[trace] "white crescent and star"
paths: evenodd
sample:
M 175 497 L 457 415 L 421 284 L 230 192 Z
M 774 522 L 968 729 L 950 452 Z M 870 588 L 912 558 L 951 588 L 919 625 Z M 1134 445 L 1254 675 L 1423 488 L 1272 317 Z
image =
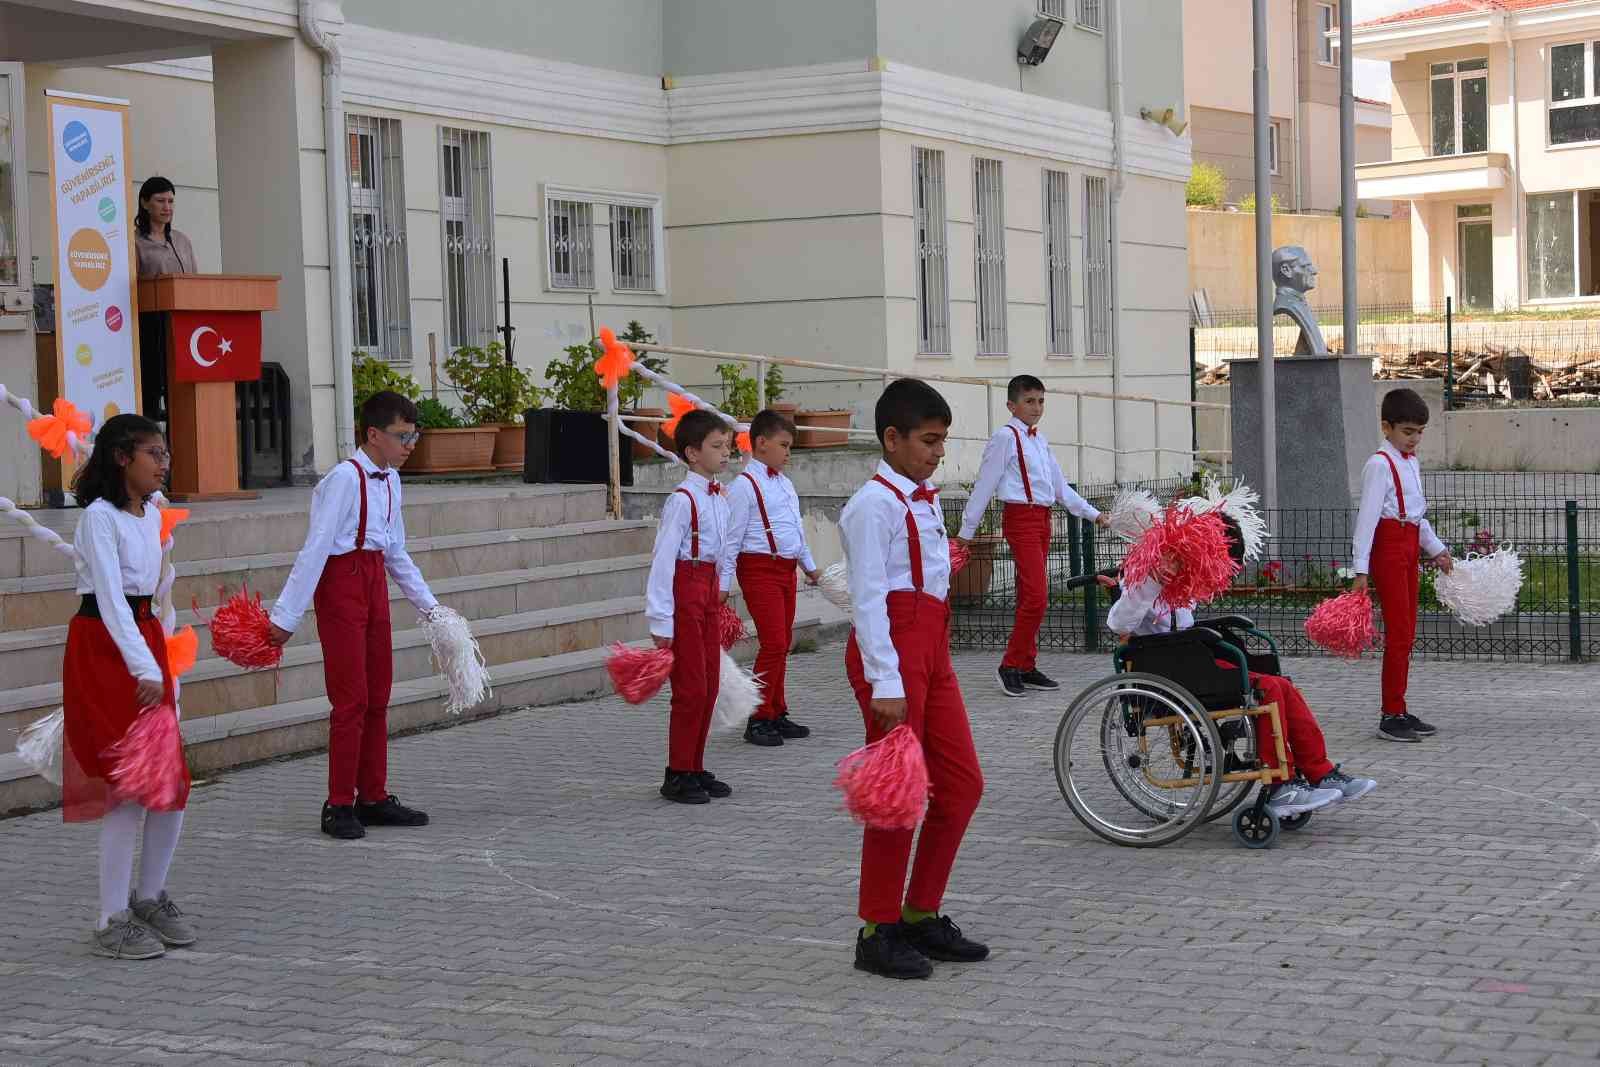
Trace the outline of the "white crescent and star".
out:
M 230 339 L 224 338 L 218 333 L 220 354 L 216 359 L 208 360 L 202 357 L 199 350 L 199 342 L 206 334 L 217 334 L 216 330 L 209 326 L 200 326 L 192 332 L 189 343 L 189 353 L 192 359 L 199 365 L 203 367 L 211 367 L 223 356 L 228 355 L 231 351 L 233 343 Z

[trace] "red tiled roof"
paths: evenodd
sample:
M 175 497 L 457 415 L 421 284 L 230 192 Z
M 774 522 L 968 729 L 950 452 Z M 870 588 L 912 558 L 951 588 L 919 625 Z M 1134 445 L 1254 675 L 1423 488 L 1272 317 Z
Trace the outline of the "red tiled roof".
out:
M 1390 106 L 1390 102 L 1369 98 L 1355 96 L 1354 99 L 1356 103 L 1376 106 L 1386 108 Z
M 1363 27 L 1401 23 L 1425 19 L 1467 14 L 1480 10 L 1485 6 L 1503 11 L 1515 11 L 1548 7 L 1571 2 L 1571 0 L 1487 0 L 1485 5 L 1470 3 L 1465 0 L 1443 0 L 1361 23 Z

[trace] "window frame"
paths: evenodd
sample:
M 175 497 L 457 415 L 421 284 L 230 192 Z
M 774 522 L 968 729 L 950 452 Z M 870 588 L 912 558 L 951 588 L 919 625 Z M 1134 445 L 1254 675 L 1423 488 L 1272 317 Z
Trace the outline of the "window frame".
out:
M 1036 0 L 1036 12 L 1039 17 L 1051 19 L 1064 24 L 1068 21 L 1067 6 L 1074 0 Z
M 371 184 L 357 184 L 359 177 L 350 170 L 349 226 L 351 243 L 352 322 L 355 348 L 395 365 L 413 362 L 407 224 L 404 190 L 403 134 L 400 119 L 347 112 L 345 118 L 345 150 L 358 158 L 361 139 L 370 142 Z M 363 300 L 360 257 L 364 243 L 370 287 Z M 360 239 L 358 220 L 365 218 L 370 239 Z M 363 317 L 370 317 L 373 336 L 363 337 Z
M 1106 175 L 1084 174 L 1083 179 L 1083 224 L 1085 355 L 1090 358 L 1114 359 L 1113 345 L 1114 281 L 1111 272 L 1111 213 L 1109 179 Z
M 496 339 L 495 303 L 493 175 L 492 134 L 486 130 L 439 125 L 436 148 L 439 176 L 441 256 L 441 293 L 446 347 L 449 352 L 465 347 L 485 347 Z M 459 188 L 450 196 L 446 149 L 456 147 L 460 160 Z M 461 292 L 458 306 L 452 279 L 452 255 L 460 255 Z M 460 224 L 462 249 L 452 253 L 451 223 Z
M 1488 63 L 1487 56 L 1429 63 L 1429 114 L 1430 158 L 1479 154 L 1488 151 L 1489 125 Z M 1484 147 L 1470 152 L 1464 150 L 1464 130 L 1463 83 L 1470 80 L 1482 80 L 1484 84 Z M 1443 81 L 1452 81 L 1453 123 L 1452 132 L 1454 151 L 1439 153 L 1434 142 L 1434 84 Z M 1462 72 L 1459 65 L 1464 62 L 1484 64 L 1483 68 Z M 1450 72 L 1435 73 L 1433 67 L 1450 65 Z
M 9 131 L 3 135 L 10 150 L 0 156 L 9 164 L 10 182 L 10 230 L 5 234 L 15 261 L 15 280 L 0 282 L 0 290 L 14 290 L 28 293 L 31 302 L 30 285 L 42 280 L 35 275 L 32 264 L 28 218 L 28 175 L 24 167 L 21 173 L 17 166 L 19 160 L 25 160 L 27 145 L 26 92 L 24 66 L 21 62 L 2 61 L 0 65 L 0 74 L 6 78 L 0 89 L 9 117 Z M 0 203 L 0 229 L 4 229 L 4 205 Z
M 1072 273 L 1073 244 L 1072 221 L 1072 172 L 1046 167 L 1041 174 L 1044 269 L 1046 285 L 1046 358 L 1069 358 L 1073 356 Z
M 1006 270 L 1007 262 L 1004 185 L 1005 179 L 1004 161 L 995 157 L 974 156 L 971 171 L 973 182 L 974 272 L 975 331 L 977 342 L 976 357 L 982 359 L 1001 359 L 1009 357 L 1008 305 Z
M 1319 43 L 1316 60 L 1319 65 L 1334 68 L 1340 67 L 1341 63 L 1337 41 L 1330 35 L 1338 32 L 1340 28 L 1339 8 L 1337 3 L 1318 3 Z
M 1579 193 L 1587 190 L 1574 189 L 1524 194 L 1522 207 L 1523 217 L 1529 220 L 1525 227 L 1524 244 L 1524 290 L 1528 295 L 1528 303 L 1548 303 L 1573 301 L 1581 298 L 1582 279 L 1581 242 L 1582 211 L 1578 199 Z M 1535 251 L 1530 245 L 1537 233 L 1532 221 L 1533 213 L 1529 201 L 1537 197 L 1551 199 L 1562 196 L 1568 196 L 1572 213 L 1571 242 L 1571 263 L 1572 291 L 1569 295 L 1543 296 L 1533 297 L 1533 288 Z
M 664 199 L 663 195 L 569 185 L 548 181 L 542 184 L 541 197 L 543 217 L 540 221 L 541 238 L 544 244 L 545 292 L 600 292 L 601 285 L 600 267 L 602 263 L 612 272 L 606 283 L 610 291 L 635 295 L 666 296 L 668 291 L 664 234 Z M 557 284 L 551 226 L 553 221 L 552 204 L 557 201 L 586 204 L 590 208 L 593 282 L 590 287 Z M 611 207 L 644 208 L 650 210 L 651 228 L 651 278 L 654 288 L 621 288 L 617 283 Z M 601 240 L 595 231 L 603 227 L 606 231 L 604 239 L 607 255 L 597 255 Z
M 1269 173 L 1274 176 L 1281 176 L 1281 150 L 1282 136 L 1281 123 L 1275 119 L 1268 122 L 1268 139 Z
M 1551 122 L 1552 112 L 1587 107 L 1600 108 L 1600 85 L 1596 84 L 1597 75 L 1596 50 L 1600 43 L 1600 31 L 1588 37 L 1550 41 L 1546 46 L 1546 76 L 1544 80 L 1546 111 L 1546 120 L 1544 127 L 1546 149 L 1563 150 L 1600 144 L 1600 136 L 1586 140 L 1555 142 L 1552 137 Z M 1575 46 L 1582 46 L 1584 55 L 1583 80 L 1585 95 L 1565 101 L 1555 101 L 1553 54 L 1557 48 Z
M 1104 34 L 1104 0 L 1075 0 L 1074 22 L 1077 27 L 1088 32 L 1099 34 Z
M 913 244 L 917 315 L 917 356 L 951 356 L 951 308 L 949 278 L 949 234 L 948 187 L 945 165 L 946 153 L 941 149 L 913 146 L 912 163 L 913 203 Z M 925 239 L 937 224 L 939 240 L 932 242 Z M 937 163 L 937 175 L 929 179 L 929 163 Z

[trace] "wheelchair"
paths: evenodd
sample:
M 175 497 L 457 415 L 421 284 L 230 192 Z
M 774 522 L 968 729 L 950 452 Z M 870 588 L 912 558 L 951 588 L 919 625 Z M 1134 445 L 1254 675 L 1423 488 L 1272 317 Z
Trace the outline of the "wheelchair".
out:
M 1248 618 L 1235 615 L 1197 621 L 1191 629 L 1134 638 L 1113 653 L 1114 673 L 1078 694 L 1061 718 L 1054 742 L 1054 767 L 1060 791 L 1075 816 L 1091 831 L 1114 844 L 1135 847 L 1160 847 L 1178 840 L 1202 824 L 1231 815 L 1235 838 L 1247 848 L 1271 848 L 1282 830 L 1297 831 L 1310 822 L 1310 812 L 1280 820 L 1265 806 L 1277 785 L 1289 777 L 1280 710 L 1275 703 L 1266 703 L 1250 681 L 1250 672 L 1279 674 L 1277 645 Z M 1264 766 L 1257 747 L 1257 737 L 1274 739 L 1277 768 Z M 1259 719 L 1270 720 L 1271 730 L 1257 730 Z

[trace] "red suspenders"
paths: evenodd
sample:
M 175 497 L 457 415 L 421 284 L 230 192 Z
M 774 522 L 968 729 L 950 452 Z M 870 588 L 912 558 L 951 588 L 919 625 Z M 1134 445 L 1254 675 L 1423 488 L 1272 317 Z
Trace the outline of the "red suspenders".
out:
M 1390 467 L 1397 498 L 1397 504 L 1399 516 L 1399 521 L 1403 523 L 1407 522 L 1407 509 L 1402 485 L 1397 466 L 1392 458 L 1386 453 L 1379 451 L 1377 455 L 1382 456 Z
M 693 561 L 699 562 L 700 557 L 698 519 L 697 507 L 691 492 L 681 487 L 674 491 L 683 495 L 689 500 L 691 511 L 691 557 Z
M 1026 464 L 1022 443 L 1021 433 L 1013 426 L 1008 426 L 1015 438 L 1021 478 L 1025 494 L 1029 504 L 1033 504 L 1033 496 L 1031 490 L 1031 484 Z
M 743 476 L 748 479 L 754 490 L 755 498 L 763 524 L 771 555 L 776 558 L 779 554 L 768 515 L 764 502 L 764 498 L 756 479 L 749 471 L 744 471 Z
M 913 589 L 920 593 L 923 589 L 923 570 L 919 531 L 910 504 L 900 490 L 880 475 L 875 475 L 873 479 L 888 488 L 906 508 L 906 522 L 908 538 L 908 552 Z
M 359 484 L 359 513 L 358 528 L 354 546 L 354 551 L 364 549 L 368 512 L 367 487 L 367 474 L 356 459 L 352 458 L 346 461 L 350 463 L 357 469 Z M 386 521 L 392 518 L 392 489 L 388 484 L 387 477 L 398 476 L 391 471 L 384 479 L 390 507 L 386 513 Z

